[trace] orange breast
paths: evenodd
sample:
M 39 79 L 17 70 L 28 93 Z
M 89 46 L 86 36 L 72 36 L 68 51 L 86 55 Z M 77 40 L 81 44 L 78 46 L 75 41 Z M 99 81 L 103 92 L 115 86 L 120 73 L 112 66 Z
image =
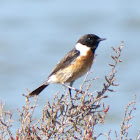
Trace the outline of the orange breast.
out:
M 66 68 L 63 68 L 65 69 L 59 71 L 56 75 L 56 78 L 58 83 L 67 82 L 72 82 L 84 75 L 87 71 L 88 72 L 91 67 L 92 63 L 93 63 L 94 55 L 92 51 L 90 49 L 85 56 L 81 56 L 81 55 L 77 57 L 76 61 L 72 64 Z
M 79 56 L 74 63 L 75 64 L 70 65 L 67 69 L 67 70 L 72 72 L 70 72 L 71 74 L 71 75 L 66 81 L 66 82 L 70 82 L 74 81 L 82 76 L 87 72 L 88 72 L 91 67 L 91 66 L 93 62 L 94 55 L 92 51 L 90 49 L 85 56 Z

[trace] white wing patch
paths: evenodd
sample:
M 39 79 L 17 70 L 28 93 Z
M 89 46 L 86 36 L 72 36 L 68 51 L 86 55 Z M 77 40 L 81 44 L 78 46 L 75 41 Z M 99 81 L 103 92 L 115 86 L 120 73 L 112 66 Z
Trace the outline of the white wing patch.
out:
M 80 51 L 80 55 L 85 56 L 86 56 L 87 52 L 91 49 L 85 45 L 83 45 L 79 43 L 77 43 L 75 47 L 76 49 L 76 50 Z

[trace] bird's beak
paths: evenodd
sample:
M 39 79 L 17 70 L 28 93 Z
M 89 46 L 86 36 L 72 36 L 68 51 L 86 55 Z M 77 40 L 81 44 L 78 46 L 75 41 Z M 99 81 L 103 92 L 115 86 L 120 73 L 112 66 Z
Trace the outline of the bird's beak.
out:
M 99 37 L 98 42 L 106 40 L 106 38 L 100 38 Z

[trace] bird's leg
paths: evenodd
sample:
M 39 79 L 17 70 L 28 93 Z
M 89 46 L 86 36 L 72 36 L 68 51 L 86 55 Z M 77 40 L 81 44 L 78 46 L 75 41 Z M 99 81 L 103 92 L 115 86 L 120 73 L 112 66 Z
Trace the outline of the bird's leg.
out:
M 69 86 L 64 83 L 61 84 L 67 87 L 68 87 L 69 92 L 70 96 L 70 100 L 72 104 L 72 106 L 74 106 L 72 100 L 71 89 L 72 89 L 73 81 L 72 83 L 71 81 Z
M 69 88 L 70 100 L 73 108 L 74 106 L 72 100 L 71 90 L 70 86 L 71 88 L 73 84 L 73 82 L 70 82 Z
M 71 90 L 73 90 L 82 94 L 86 93 L 85 92 L 80 90 L 73 87 L 72 86 L 73 83 L 69 85 L 64 84 L 66 83 L 61 83 L 63 86 L 68 87 L 69 91 L 70 95 L 71 94 Z
M 72 101 L 71 88 L 69 88 L 69 91 L 71 101 Z M 74 82 L 70 82 L 70 83 L 69 87 L 72 87 L 73 83 Z

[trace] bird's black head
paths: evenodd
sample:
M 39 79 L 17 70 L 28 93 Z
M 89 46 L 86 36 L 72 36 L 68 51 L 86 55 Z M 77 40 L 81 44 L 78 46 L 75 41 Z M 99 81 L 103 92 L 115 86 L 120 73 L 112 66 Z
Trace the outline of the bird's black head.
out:
M 93 52 L 95 51 L 98 46 L 99 42 L 105 40 L 105 38 L 101 38 L 93 34 L 87 34 L 83 36 L 78 40 L 77 44 L 78 43 L 79 43 L 83 45 L 87 45 L 85 46 L 90 47 Z

